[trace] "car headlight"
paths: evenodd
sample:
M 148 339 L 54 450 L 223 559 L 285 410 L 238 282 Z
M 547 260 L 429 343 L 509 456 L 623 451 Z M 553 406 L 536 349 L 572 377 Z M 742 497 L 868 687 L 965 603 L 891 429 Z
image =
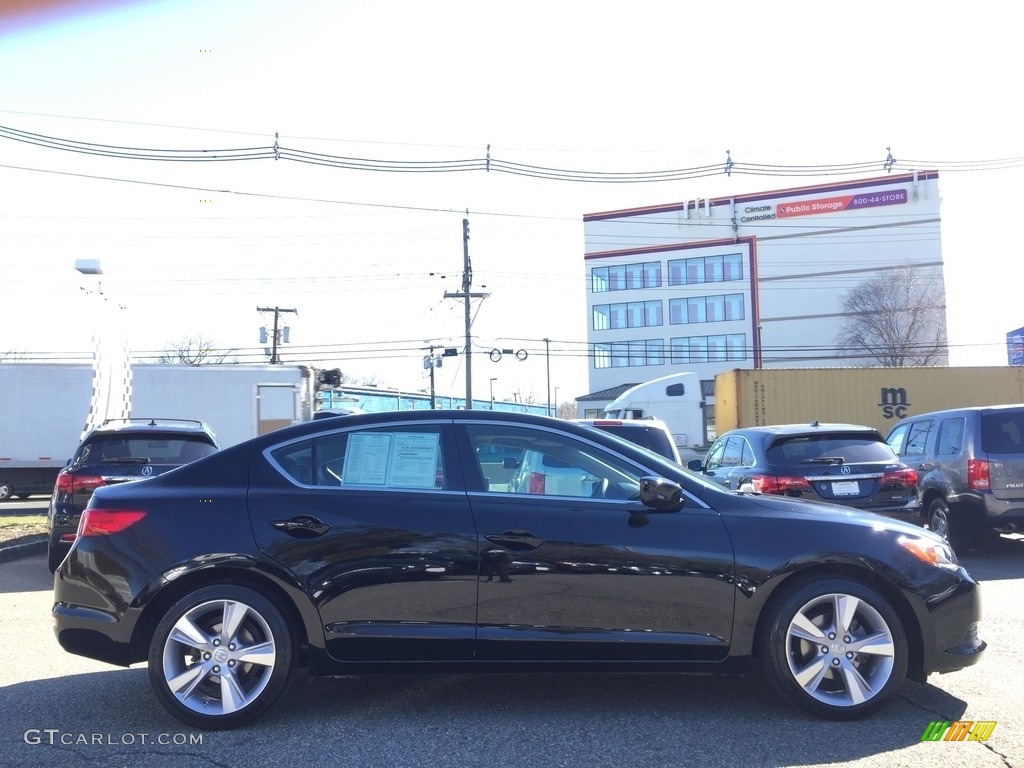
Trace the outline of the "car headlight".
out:
M 943 541 L 938 541 L 916 537 L 902 536 L 897 539 L 897 543 L 904 549 L 926 564 L 942 568 L 955 569 L 959 567 L 957 558 L 951 547 Z

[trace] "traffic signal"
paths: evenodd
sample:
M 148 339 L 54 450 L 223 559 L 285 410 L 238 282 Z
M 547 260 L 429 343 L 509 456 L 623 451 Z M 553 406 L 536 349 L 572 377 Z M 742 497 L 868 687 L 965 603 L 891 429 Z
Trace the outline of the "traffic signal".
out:
M 317 382 L 324 388 L 341 386 L 341 373 L 340 369 L 331 369 L 327 370 L 320 370 L 317 374 Z

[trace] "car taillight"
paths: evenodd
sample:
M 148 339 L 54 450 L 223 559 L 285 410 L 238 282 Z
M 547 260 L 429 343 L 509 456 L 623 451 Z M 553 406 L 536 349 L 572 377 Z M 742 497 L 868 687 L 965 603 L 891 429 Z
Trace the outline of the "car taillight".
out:
M 530 476 L 529 483 L 529 494 L 545 494 L 545 475 L 542 473 L 533 472 Z
M 86 509 L 82 514 L 77 535 L 81 537 L 97 536 L 115 534 L 121 532 L 145 517 L 146 512 L 139 510 L 112 510 L 95 508 L 97 509 Z
M 101 476 L 78 474 L 72 471 L 67 470 L 63 470 L 58 474 L 55 486 L 55 493 L 72 495 L 76 493 L 90 493 L 106 483 Z
M 908 488 L 909 489 L 916 487 L 917 483 L 917 473 L 915 469 L 911 468 L 903 468 L 903 469 L 887 472 L 881 477 L 881 484 L 883 488 L 888 489 Z
M 796 495 L 811 491 L 811 486 L 804 477 L 794 476 L 755 475 L 751 477 L 751 482 L 755 491 L 763 494 L 786 495 Z
M 988 461 L 979 459 L 968 459 L 967 474 L 968 487 L 973 490 L 991 490 L 991 485 Z

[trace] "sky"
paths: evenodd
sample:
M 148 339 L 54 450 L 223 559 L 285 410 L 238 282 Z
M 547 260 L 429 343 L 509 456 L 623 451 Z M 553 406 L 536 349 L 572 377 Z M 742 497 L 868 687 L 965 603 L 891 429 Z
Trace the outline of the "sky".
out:
M 1014 94 L 1022 8 L 981 0 L 968 13 L 932 3 L 780 4 L 579 0 L 502 2 L 301 0 L 285 5 L 257 0 L 0 2 L 0 249 L 5 270 L 0 308 L 0 356 L 18 360 L 89 359 L 101 312 L 120 317 L 134 355 L 153 355 L 191 339 L 207 340 L 235 361 L 265 361 L 258 330 L 274 320 L 256 307 L 284 307 L 290 342 L 280 348 L 283 361 L 337 367 L 353 378 L 411 391 L 427 388 L 426 350 L 463 346 L 466 325 L 462 291 L 465 219 L 475 298 L 471 301 L 473 398 L 523 399 L 564 401 L 588 392 L 583 217 L 585 213 L 837 181 L 836 177 L 724 174 L 726 154 L 743 163 L 802 167 L 878 161 L 878 177 L 890 148 L 900 170 L 938 168 L 952 364 L 1005 365 L 1005 334 L 1024 325 L 1019 247 L 1009 222 L 1024 181 L 1024 155 Z M 723 166 L 703 179 L 623 184 L 535 178 L 482 167 L 487 156 L 502 163 L 597 174 Z M 465 388 L 464 355 L 435 368 L 437 392 L 461 395 Z M 363 160 L 372 170 L 295 161 L 287 151 Z M 165 160 L 188 149 L 206 157 L 254 147 L 255 160 Z M 82 153 L 85 145 L 142 148 L 152 160 Z M 84 276 L 73 268 L 78 259 L 100 260 L 103 276 Z M 523 353 L 491 362 L 491 349 Z M 425 172 L 426 164 L 443 162 L 447 172 Z

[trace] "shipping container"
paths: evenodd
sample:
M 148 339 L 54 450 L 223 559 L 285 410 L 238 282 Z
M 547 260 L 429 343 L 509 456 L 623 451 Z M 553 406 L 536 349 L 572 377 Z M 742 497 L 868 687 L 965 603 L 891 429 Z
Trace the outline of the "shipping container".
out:
M 994 367 L 951 367 L 736 369 L 716 375 L 714 411 L 718 434 L 734 428 L 775 424 L 826 422 L 861 424 L 875 427 L 884 435 L 904 417 L 954 407 L 1024 403 L 1024 367 Z

